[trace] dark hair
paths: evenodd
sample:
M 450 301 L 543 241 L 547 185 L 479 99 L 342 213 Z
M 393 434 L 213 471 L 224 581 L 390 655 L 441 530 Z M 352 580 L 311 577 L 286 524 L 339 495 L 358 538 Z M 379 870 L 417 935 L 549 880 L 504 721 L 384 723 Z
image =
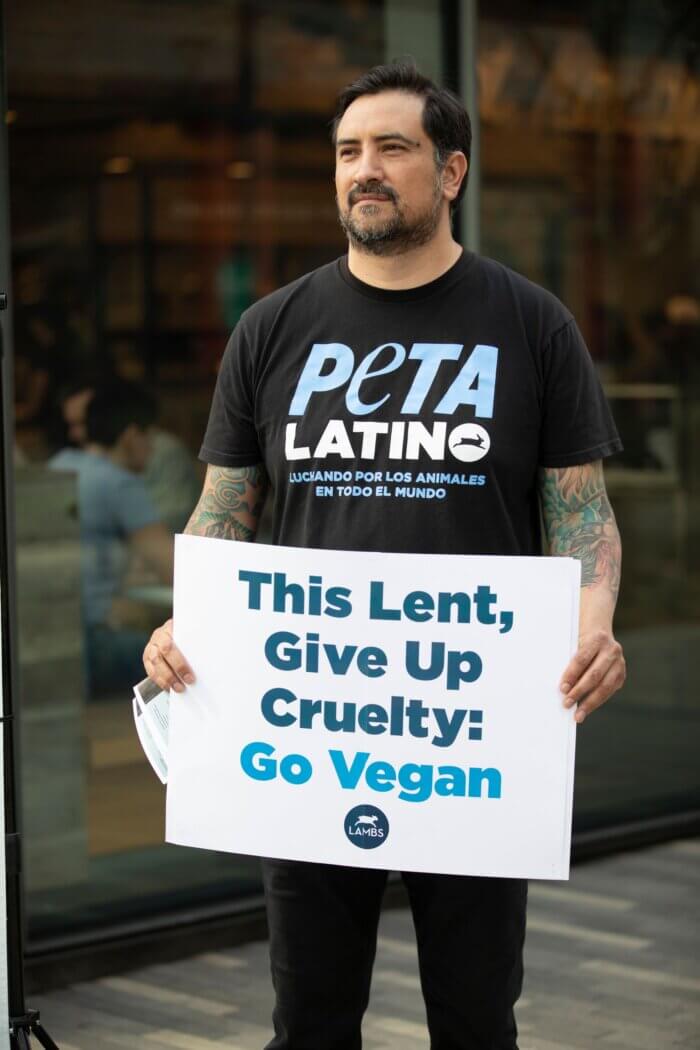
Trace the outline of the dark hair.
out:
M 85 423 L 87 440 L 111 448 L 116 444 L 123 433 L 131 424 L 143 428 L 150 426 L 156 419 L 156 400 L 149 391 L 139 385 L 123 380 L 114 380 L 97 386 L 87 406 Z
M 438 170 L 443 168 L 450 154 L 460 151 L 470 160 L 472 135 L 470 118 L 460 98 L 449 89 L 437 87 L 434 82 L 421 74 L 412 60 L 402 60 L 374 67 L 347 86 L 337 98 L 336 111 L 331 124 L 332 142 L 336 142 L 337 128 L 344 113 L 355 100 L 365 95 L 378 94 L 385 91 L 397 90 L 416 95 L 424 99 L 422 122 L 423 129 L 434 145 Z M 467 180 L 465 175 L 457 196 L 450 206 L 451 212 L 457 208 L 465 192 Z
M 108 367 L 95 363 L 82 370 L 80 374 L 68 378 L 60 387 L 58 391 L 58 400 L 60 405 L 69 398 L 88 390 L 93 391 L 97 388 L 115 382 L 116 378 L 113 373 Z

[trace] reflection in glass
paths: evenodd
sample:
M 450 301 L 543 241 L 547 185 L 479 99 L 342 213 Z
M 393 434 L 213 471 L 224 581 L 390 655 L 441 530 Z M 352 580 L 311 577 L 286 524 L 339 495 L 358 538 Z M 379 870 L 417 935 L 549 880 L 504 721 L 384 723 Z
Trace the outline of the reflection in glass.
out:
M 163 792 L 142 757 L 131 722 L 130 686 L 143 673 L 134 656 L 153 627 L 170 615 L 171 596 L 159 564 L 172 549 L 172 533 L 183 528 L 201 487 L 202 471 L 196 461 L 218 365 L 231 329 L 251 302 L 343 251 L 332 192 L 332 155 L 326 126 L 337 91 L 360 71 L 383 59 L 390 7 L 393 39 L 405 42 L 417 17 L 416 45 L 439 53 L 439 4 L 391 5 L 372 0 L 254 5 L 233 0 L 157 0 L 141 5 L 114 0 L 68 10 L 57 0 L 28 0 L 7 9 L 8 88 L 15 120 L 8 126 L 16 313 L 16 484 L 23 718 L 28 747 L 23 761 L 29 926 L 34 938 L 259 890 L 256 861 L 163 846 Z M 150 447 L 145 463 L 124 462 L 122 434 L 88 439 L 86 418 L 106 392 L 123 380 L 155 396 L 155 416 L 137 426 Z M 164 530 L 154 545 L 145 533 Z
M 698 728 L 697 694 L 700 593 L 700 456 L 700 294 L 697 283 L 700 248 L 698 223 L 700 136 L 698 52 L 692 48 L 694 12 L 651 0 L 623 8 L 589 2 L 565 18 L 554 5 L 490 4 L 480 23 L 479 69 L 483 191 L 482 249 L 557 293 L 578 318 L 609 395 L 626 450 L 606 466 L 607 483 L 623 539 L 623 582 L 616 624 L 627 655 L 629 674 L 627 688 L 579 732 L 575 823 L 582 828 L 697 806 L 700 782 L 693 744 Z

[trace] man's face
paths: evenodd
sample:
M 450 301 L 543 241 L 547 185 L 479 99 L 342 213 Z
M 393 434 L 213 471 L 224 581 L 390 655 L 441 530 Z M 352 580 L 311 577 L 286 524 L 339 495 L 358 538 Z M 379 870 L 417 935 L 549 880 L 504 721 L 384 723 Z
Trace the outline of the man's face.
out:
M 436 233 L 446 202 L 442 192 L 441 176 L 436 165 L 434 146 L 422 127 L 423 98 L 400 90 L 359 97 L 348 107 L 337 128 L 335 178 L 339 220 L 354 247 L 377 255 L 399 254 L 431 240 Z
M 63 402 L 62 407 L 63 418 L 66 426 L 68 439 L 71 445 L 81 447 L 85 445 L 87 438 L 85 422 L 88 404 L 93 395 L 92 389 L 85 389 L 67 397 Z
M 152 451 L 152 438 L 151 429 L 135 424 L 130 424 L 119 439 L 119 445 L 123 461 L 127 469 L 135 473 L 141 473 L 145 471 Z

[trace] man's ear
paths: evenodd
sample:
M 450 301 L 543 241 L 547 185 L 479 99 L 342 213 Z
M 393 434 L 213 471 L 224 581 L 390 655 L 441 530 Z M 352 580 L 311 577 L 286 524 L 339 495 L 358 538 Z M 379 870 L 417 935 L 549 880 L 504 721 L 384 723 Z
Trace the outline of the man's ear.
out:
M 138 437 L 138 426 L 134 423 L 130 423 L 125 428 L 120 435 L 117 442 L 124 447 L 130 447 L 133 442 L 135 437 Z
M 460 151 L 456 151 L 450 155 L 446 162 L 441 175 L 444 196 L 450 201 L 455 200 L 458 194 L 463 181 L 466 179 L 469 165 L 465 154 Z
M 130 462 L 134 453 L 139 457 L 139 450 L 141 446 L 141 434 L 142 428 L 135 423 L 129 423 L 119 436 L 117 443 L 117 448 Z

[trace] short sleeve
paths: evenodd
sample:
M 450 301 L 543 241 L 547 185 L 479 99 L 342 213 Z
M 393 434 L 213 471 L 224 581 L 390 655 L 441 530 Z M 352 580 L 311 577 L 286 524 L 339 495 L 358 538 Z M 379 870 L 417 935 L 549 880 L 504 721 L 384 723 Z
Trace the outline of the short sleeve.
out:
M 208 464 L 225 467 L 251 466 L 261 462 L 263 458 L 259 446 L 254 416 L 254 394 L 251 358 L 242 320 L 234 330 L 226 346 L 218 376 L 205 435 L 198 457 Z
M 127 535 L 140 529 L 163 521 L 143 480 L 138 475 L 130 476 L 125 472 L 120 472 L 124 475 L 103 488 L 103 496 L 108 497 L 112 507 L 112 512 L 122 534 Z
M 622 445 L 592 359 L 575 321 L 571 319 L 554 333 L 544 349 L 543 371 L 544 387 L 539 462 L 543 467 L 562 467 L 586 463 L 609 456 L 621 450 Z

